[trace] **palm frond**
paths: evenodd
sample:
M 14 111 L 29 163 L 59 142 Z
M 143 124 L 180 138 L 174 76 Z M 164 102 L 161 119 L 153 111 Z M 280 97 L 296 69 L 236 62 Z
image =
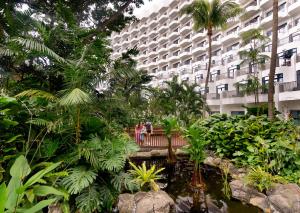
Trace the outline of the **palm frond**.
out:
M 39 97 L 47 99 L 45 100 L 53 101 L 57 99 L 54 95 L 45 91 L 32 89 L 28 89 L 30 90 L 26 90 L 16 95 L 15 97 L 19 98 L 22 97 Z
M 61 105 L 66 106 L 70 106 L 86 104 L 91 102 L 92 101 L 89 95 L 89 94 L 78 88 L 75 88 L 70 92 L 66 94 L 61 98 L 60 103 Z
M 93 183 L 97 176 L 97 175 L 95 172 L 84 167 L 75 167 L 77 168 L 73 168 L 68 171 L 69 175 L 62 180 L 62 185 L 67 189 L 70 194 L 77 194 L 81 192 L 84 189 L 89 186 Z
M 57 54 L 52 50 L 49 48 L 44 44 L 38 41 L 32 39 L 26 38 L 22 38 L 18 37 L 20 38 L 15 38 L 11 39 L 11 41 L 18 44 L 27 49 L 32 51 L 36 51 L 47 55 L 51 57 L 60 62 L 66 63 L 64 62 L 66 62 L 64 58 L 63 58 Z
M 18 55 L 18 52 L 16 51 L 14 51 L 5 47 L 0 47 L 0 56 L 9 56 Z

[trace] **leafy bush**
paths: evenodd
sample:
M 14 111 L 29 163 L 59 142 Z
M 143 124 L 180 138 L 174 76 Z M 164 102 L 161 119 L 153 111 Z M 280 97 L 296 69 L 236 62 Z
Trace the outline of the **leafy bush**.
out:
M 209 144 L 209 148 L 219 156 L 231 159 L 237 164 L 243 166 L 260 166 L 273 174 L 277 174 L 285 177 L 295 182 L 298 182 L 300 176 L 299 175 L 298 168 L 300 164 L 300 152 L 298 139 L 299 137 L 299 133 L 297 128 L 292 122 L 288 121 L 277 120 L 270 122 L 266 116 L 239 116 L 213 115 L 211 117 L 198 123 L 199 128 L 205 128 L 206 132 L 204 138 Z
M 10 170 L 11 178 L 7 187 L 4 181 L 0 187 L 0 212 L 4 212 L 5 208 L 7 212 L 26 212 L 31 213 L 40 212 L 44 208 L 58 200 L 62 198 L 65 200 L 69 200 L 69 195 L 65 191 L 52 187 L 53 183 L 49 182 L 48 178 L 55 174 L 51 172 L 58 167 L 61 163 L 43 163 L 47 166 L 31 176 L 31 169 L 25 157 L 22 155 L 16 159 Z M 51 195 L 51 198 L 40 201 L 40 197 L 47 197 Z
M 256 188 L 261 192 L 265 192 L 275 183 L 284 183 L 286 182 L 282 177 L 278 176 L 274 176 L 271 174 L 265 171 L 260 167 L 256 167 L 258 168 L 252 168 L 251 170 L 245 178 L 247 183 L 248 184 L 255 187 Z

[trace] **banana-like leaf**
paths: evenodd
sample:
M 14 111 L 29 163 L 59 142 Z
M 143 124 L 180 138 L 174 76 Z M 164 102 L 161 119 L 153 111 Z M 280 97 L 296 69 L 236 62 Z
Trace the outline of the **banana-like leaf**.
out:
M 3 182 L 0 186 L 0 213 L 4 213 L 5 205 L 8 197 L 7 193 L 7 189 L 5 183 Z
M 44 208 L 48 206 L 57 200 L 55 199 L 49 199 L 47 200 L 43 200 L 39 202 L 35 205 L 29 209 L 21 211 L 21 212 L 26 213 L 34 213 L 38 212 Z
M 57 99 L 54 95 L 45 91 L 32 89 L 28 89 L 30 90 L 26 90 L 20 93 L 15 96 L 16 98 L 23 97 L 41 97 L 46 99 L 50 101 L 53 101 Z
M 61 105 L 66 106 L 72 106 L 77 105 L 86 104 L 91 102 L 91 98 L 90 98 L 89 94 L 78 88 L 75 88 L 70 92 L 66 94 L 61 98 L 60 103 Z
M 69 194 L 63 191 L 53 188 L 55 187 L 48 186 L 38 185 L 34 187 L 33 190 L 34 195 L 39 196 L 55 195 L 64 197 L 65 200 L 68 200 L 69 198 Z

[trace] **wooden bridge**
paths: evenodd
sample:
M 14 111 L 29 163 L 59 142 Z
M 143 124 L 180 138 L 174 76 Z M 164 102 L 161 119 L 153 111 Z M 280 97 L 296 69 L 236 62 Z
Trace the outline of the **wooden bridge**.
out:
M 162 128 L 153 128 L 153 133 L 149 136 L 145 135 L 143 143 L 136 134 L 134 128 L 130 128 L 128 132 L 131 137 L 135 139 L 136 143 L 141 147 L 142 150 L 148 149 L 147 150 L 159 149 L 163 149 L 167 148 L 168 144 L 167 138 Z M 183 137 L 177 132 L 172 133 L 172 147 L 177 148 L 179 148 L 186 145 L 187 143 Z

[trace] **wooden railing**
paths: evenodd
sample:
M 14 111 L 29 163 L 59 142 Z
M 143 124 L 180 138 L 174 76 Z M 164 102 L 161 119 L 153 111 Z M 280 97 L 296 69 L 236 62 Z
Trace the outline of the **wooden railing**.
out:
M 162 128 L 155 128 L 153 129 L 153 133 L 149 136 L 147 136 L 147 133 L 144 137 L 144 141 L 141 141 L 140 138 L 135 132 L 133 128 L 132 128 L 127 131 L 130 136 L 135 139 L 135 142 L 142 148 L 159 149 L 163 148 L 167 148 L 168 144 L 168 141 L 166 136 Z M 172 147 L 177 148 L 187 145 L 187 143 L 185 139 L 177 132 L 173 132 L 172 137 Z

